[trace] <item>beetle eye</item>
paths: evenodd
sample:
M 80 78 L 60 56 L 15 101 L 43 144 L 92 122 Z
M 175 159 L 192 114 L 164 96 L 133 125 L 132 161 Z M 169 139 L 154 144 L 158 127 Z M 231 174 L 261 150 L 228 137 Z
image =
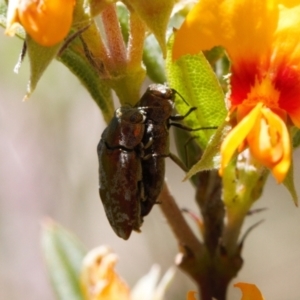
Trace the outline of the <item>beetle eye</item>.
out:
M 130 116 L 129 121 L 130 119 L 130 123 L 134 123 L 135 124 L 140 123 L 144 123 L 145 117 L 142 112 L 138 110 L 138 111 L 135 112 Z

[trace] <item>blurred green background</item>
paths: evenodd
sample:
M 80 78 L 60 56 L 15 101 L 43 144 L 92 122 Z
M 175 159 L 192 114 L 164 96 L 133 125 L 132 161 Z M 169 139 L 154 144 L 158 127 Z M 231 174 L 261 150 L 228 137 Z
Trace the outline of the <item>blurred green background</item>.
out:
M 157 205 L 145 220 L 141 234 L 133 233 L 129 241 L 123 241 L 116 236 L 108 224 L 98 194 L 98 166 L 96 148 L 105 125 L 99 109 L 75 77 L 61 64 L 55 61 L 49 67 L 29 101 L 21 102 L 26 90 L 29 73 L 29 67 L 26 59 L 17 75 L 13 71 L 23 43 L 16 38 L 6 38 L 0 28 L 0 180 L 0 299 L 19 300 L 46 300 L 55 299 L 47 276 L 40 245 L 41 224 L 46 217 L 50 217 L 75 234 L 90 249 L 99 245 L 110 245 L 120 258 L 116 269 L 131 287 L 143 275 L 148 272 L 153 263 L 158 263 L 164 272 L 173 264 L 178 247 Z M 294 205 L 287 191 L 269 178 L 263 197 L 254 207 L 268 207 L 266 212 L 248 218 L 244 227 L 244 231 L 258 220 L 265 219 L 264 223 L 254 230 L 247 239 L 243 250 L 244 266 L 235 282 L 242 281 L 257 284 L 267 300 L 300 300 L 300 211 Z M 180 205 L 196 211 L 192 186 L 188 182 L 182 183 L 183 173 L 179 168 L 167 159 L 167 178 L 172 191 Z M 184 299 L 187 291 L 196 288 L 185 275 L 178 271 L 167 293 L 167 300 Z M 300 154 L 299 149 L 294 155 L 296 189 L 299 194 Z M 240 291 L 230 286 L 228 300 L 240 300 Z

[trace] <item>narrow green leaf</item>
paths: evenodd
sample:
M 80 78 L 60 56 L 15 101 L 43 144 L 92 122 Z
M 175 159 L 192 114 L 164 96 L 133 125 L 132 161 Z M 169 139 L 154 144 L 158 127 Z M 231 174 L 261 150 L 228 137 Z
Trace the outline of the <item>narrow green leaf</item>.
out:
M 83 300 L 83 298 L 80 287 L 80 274 L 82 261 L 86 253 L 84 248 L 76 238 L 60 226 L 52 221 L 48 220 L 43 224 L 42 237 L 42 246 L 52 284 L 59 300 Z
M 186 55 L 174 62 L 172 59 L 172 53 L 173 37 L 171 37 L 168 44 L 167 66 L 167 76 L 171 87 L 178 91 L 189 104 L 190 106 L 197 107 L 196 111 L 192 113 L 185 119 L 188 126 L 194 128 L 213 126 L 219 126 L 224 120 L 227 112 L 224 99 L 224 94 L 216 76 L 207 60 L 202 53 L 195 55 Z M 193 133 L 202 149 L 204 150 L 210 138 L 214 132 L 214 130 L 201 130 L 193 132 Z M 182 100 L 176 102 L 176 107 L 180 114 L 185 114 L 189 108 Z
M 122 3 L 117 3 L 117 12 L 118 18 L 121 28 L 122 35 L 125 42 L 127 44 L 129 37 L 129 12 L 125 5 Z
M 101 110 L 104 118 L 107 123 L 111 120 L 114 112 L 114 107 L 111 93 L 111 89 L 101 79 L 95 68 L 88 63 L 85 57 L 80 54 L 76 52 L 76 50 L 71 48 L 67 48 L 58 59 L 67 66 L 70 71 L 76 76 L 91 95 Z
M 6 27 L 6 21 L 7 9 L 7 5 L 5 1 L 4 0 L 0 0 L 0 26 L 4 28 Z
M 143 61 L 146 67 L 147 73 L 147 74 L 152 81 L 156 83 L 164 83 L 168 80 L 166 80 L 165 67 L 165 63 L 162 54 L 161 49 L 158 44 L 153 35 L 151 35 L 145 40 L 145 44 L 143 56 Z
M 61 43 L 56 44 L 56 45 L 49 47 L 42 46 L 37 43 L 27 34 L 26 39 L 27 51 L 29 59 L 30 67 L 30 78 L 25 98 L 29 98 L 33 91 L 34 91 L 39 80 L 48 66 L 55 57 L 57 53 L 61 46 Z
M 299 147 L 300 143 L 300 130 L 297 128 L 295 128 L 294 131 L 295 131 L 293 135 L 293 148 L 295 148 Z
M 220 163 L 221 159 L 220 150 L 221 144 L 225 137 L 228 133 L 231 127 L 229 125 L 226 121 L 221 125 L 220 125 L 213 137 L 212 137 L 205 150 L 201 158 L 190 170 L 187 174 L 184 180 L 188 179 L 197 173 L 201 171 L 209 170 L 214 169 L 219 169 L 220 167 Z

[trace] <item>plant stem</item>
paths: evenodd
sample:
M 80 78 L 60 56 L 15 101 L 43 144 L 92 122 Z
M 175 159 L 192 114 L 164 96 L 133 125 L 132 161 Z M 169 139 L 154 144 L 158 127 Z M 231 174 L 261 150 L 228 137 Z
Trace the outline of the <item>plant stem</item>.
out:
M 117 15 L 115 3 L 110 5 L 106 6 L 101 15 L 104 28 L 106 36 L 107 46 L 108 47 L 111 60 L 110 63 L 111 64 L 109 68 L 110 72 L 122 73 L 126 69 L 127 63 L 126 47 L 125 45 Z
M 144 23 L 134 11 L 133 10 L 130 14 L 130 34 L 128 44 L 128 64 L 130 67 L 130 69 L 137 69 L 141 67 L 142 58 L 144 46 L 145 36 L 146 27 Z
M 190 249 L 194 253 L 199 253 L 202 249 L 202 245 L 190 228 L 184 218 L 182 212 L 179 208 L 174 198 L 171 194 L 166 183 L 165 183 L 162 191 L 158 199 L 159 202 L 161 202 L 160 208 L 167 219 L 170 226 L 174 234 L 177 239 L 179 244 Z

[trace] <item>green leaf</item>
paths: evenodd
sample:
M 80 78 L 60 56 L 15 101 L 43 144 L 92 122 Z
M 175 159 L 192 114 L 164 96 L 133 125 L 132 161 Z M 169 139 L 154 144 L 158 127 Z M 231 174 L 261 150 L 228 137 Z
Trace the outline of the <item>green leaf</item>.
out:
M 67 66 L 72 73 L 78 78 L 91 95 L 101 110 L 104 118 L 107 123 L 111 120 L 114 112 L 114 107 L 110 88 L 108 86 L 104 81 L 100 79 L 99 75 L 96 70 L 93 66 L 89 64 L 85 57 L 83 56 L 73 48 L 67 48 L 58 59 Z
M 299 147 L 300 143 L 300 130 L 298 128 L 294 128 L 293 139 L 293 148 L 295 148 Z
M 86 251 L 77 239 L 59 225 L 48 219 L 44 224 L 42 232 L 42 246 L 47 266 L 54 289 L 57 295 L 57 298 L 61 300 L 83 300 L 83 298 L 80 287 L 80 276 L 82 261 L 86 253 Z
M 145 78 L 146 71 L 140 67 L 139 69 L 133 70 L 128 71 L 120 76 L 110 77 L 112 78 L 107 79 L 107 82 L 111 88 L 115 91 L 117 95 L 121 105 L 130 105 L 132 106 L 136 104 L 139 98 L 140 90 L 141 85 Z
M 223 141 L 226 136 L 231 128 L 227 122 L 225 121 L 217 130 L 205 149 L 205 150 L 201 158 L 190 170 L 187 174 L 184 180 L 188 179 L 197 173 L 201 171 L 209 170 L 214 169 L 219 169 L 220 167 L 221 156 L 220 153 L 220 148 Z
M 4 0 L 0 0 L 0 26 L 4 28 L 6 27 L 6 21 L 7 9 L 7 5 Z
M 27 34 L 26 39 L 27 51 L 29 59 L 30 67 L 30 78 L 25 98 L 29 98 L 33 91 L 34 91 L 39 80 L 48 66 L 55 57 L 58 52 L 60 48 L 62 43 L 59 43 L 53 46 L 49 47 L 42 46 L 37 43 Z
M 165 39 L 167 27 L 170 17 L 175 1 L 173 0 L 150 0 L 152 1 L 146 0 L 123 0 L 124 3 L 130 8 L 135 10 L 139 16 L 146 24 L 149 29 L 155 36 L 162 50 L 164 57 L 166 53 L 166 43 Z
M 196 111 L 192 113 L 185 119 L 188 126 L 194 128 L 213 126 L 219 126 L 224 120 L 227 113 L 225 105 L 224 94 L 220 85 L 210 65 L 202 53 L 195 55 L 185 55 L 176 61 L 172 61 L 172 56 L 173 36 L 168 43 L 167 68 L 167 76 L 171 87 L 178 91 L 189 104 L 194 107 L 198 107 Z M 201 130 L 193 132 L 193 133 L 202 149 L 204 150 L 210 138 L 214 132 L 214 130 Z M 183 101 L 176 101 L 176 107 L 180 114 L 185 114 L 189 108 Z
M 161 50 L 158 44 L 153 35 L 151 35 L 145 40 L 145 44 L 143 56 L 143 61 L 145 65 L 147 70 L 147 74 L 152 81 L 156 83 L 166 83 L 165 64 Z
M 295 188 L 294 179 L 294 171 L 293 160 L 290 167 L 290 168 L 286 177 L 283 183 L 284 185 L 290 193 L 294 202 L 297 207 L 298 205 L 298 196 Z
M 127 44 L 129 37 L 129 12 L 125 5 L 122 3 L 117 3 L 117 12 L 118 18 L 121 28 L 122 35 L 125 42 Z

